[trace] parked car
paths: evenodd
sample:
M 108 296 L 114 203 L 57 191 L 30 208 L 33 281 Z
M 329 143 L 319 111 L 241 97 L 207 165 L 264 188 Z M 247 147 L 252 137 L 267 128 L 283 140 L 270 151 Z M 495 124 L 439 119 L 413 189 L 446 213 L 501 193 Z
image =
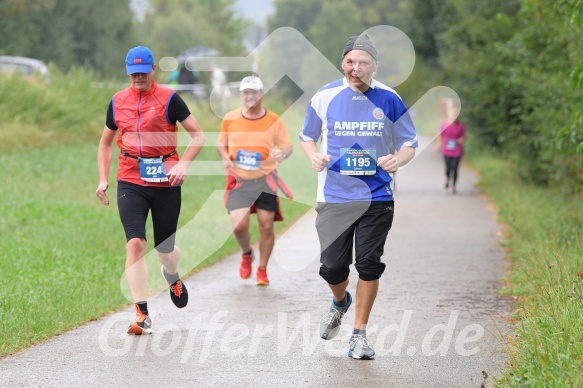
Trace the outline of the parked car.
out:
M 37 59 L 15 56 L 0 56 L 0 75 L 7 75 L 11 76 L 16 74 L 26 78 L 43 80 L 44 82 L 49 83 L 50 81 L 50 74 L 47 65 L 42 61 Z

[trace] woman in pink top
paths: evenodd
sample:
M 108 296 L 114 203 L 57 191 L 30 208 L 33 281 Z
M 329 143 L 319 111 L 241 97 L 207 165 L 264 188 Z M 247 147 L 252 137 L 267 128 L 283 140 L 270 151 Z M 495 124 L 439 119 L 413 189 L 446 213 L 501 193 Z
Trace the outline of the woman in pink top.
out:
M 450 186 L 450 179 L 451 181 L 452 193 L 457 193 L 456 186 L 459 165 L 463 152 L 463 144 L 466 134 L 464 124 L 456 117 L 453 122 L 443 121 L 441 125 L 440 140 L 440 148 L 445 160 L 446 176 L 445 188 L 448 189 Z

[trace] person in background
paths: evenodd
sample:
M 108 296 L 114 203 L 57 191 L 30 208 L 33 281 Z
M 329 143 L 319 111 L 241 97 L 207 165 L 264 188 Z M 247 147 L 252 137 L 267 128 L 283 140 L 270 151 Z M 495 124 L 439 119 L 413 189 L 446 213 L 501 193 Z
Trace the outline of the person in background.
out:
M 144 257 L 146 253 L 146 222 L 149 212 L 152 217 L 155 250 L 162 265 L 161 271 L 169 286 L 171 300 L 180 309 L 188 304 L 188 292 L 178 273 L 180 251 L 174 244 L 181 204 L 181 186 L 185 180 L 189 166 L 203 147 L 205 140 L 204 133 L 184 102 L 172 89 L 158 85 L 154 80 L 156 66 L 152 52 L 147 47 L 138 46 L 130 49 L 126 57 L 126 70 L 130 80 L 130 86 L 116 93 L 110 101 L 106 116 L 106 122 L 99 145 L 98 154 L 99 183 L 95 193 L 103 204 L 108 206 L 110 202 L 106 192 L 109 187 L 109 174 L 113 152 L 112 144 L 116 136 L 119 149 L 117 176 L 117 204 L 121 220 L 126 236 L 126 275 L 135 305 L 136 319 L 128 328 L 127 333 L 138 335 L 150 333 L 152 324 L 148 312 L 147 264 Z M 191 135 L 191 141 L 180 159 L 177 151 L 177 122 Z
M 318 172 L 317 211 L 316 227 L 321 247 L 319 275 L 327 282 L 333 296 L 331 306 L 320 322 L 320 337 L 329 341 L 339 333 L 342 318 L 352 303 L 352 296 L 348 291 L 350 266 L 353 262 L 353 247 L 355 252 L 355 266 L 359 277 L 356 287 L 356 310 L 352 336 L 349 341 L 348 356 L 357 359 L 373 359 L 375 354 L 366 337 L 366 329 L 379 286 L 379 280 L 385 269 L 385 264 L 381 261 L 387 236 L 392 226 L 394 211 L 393 174 L 412 159 L 418 145 L 416 131 L 404 103 L 394 90 L 372 78 L 378 67 L 376 50 L 368 35 L 351 36 L 342 51 L 341 62 L 344 77 L 321 88 L 312 98 L 300 135 L 301 145 L 314 170 Z M 321 140 L 319 149 L 315 143 Z M 391 153 L 392 146 L 397 152 Z
M 232 222 L 234 237 L 243 251 L 239 271 L 241 279 L 248 279 L 252 272 L 252 264 L 255 254 L 250 244 L 250 213 L 257 213 L 260 236 L 259 249 L 259 263 L 256 274 L 256 285 L 268 285 L 269 281 L 266 270 L 274 245 L 275 238 L 273 229 L 275 220 L 282 220 L 277 193 L 279 187 L 290 199 L 292 195 L 276 172 L 277 166 L 291 155 L 293 148 L 290 138 L 282 121 L 278 115 L 262 106 L 262 100 L 264 95 L 262 82 L 257 76 L 247 76 L 240 83 L 240 94 L 243 106 L 226 114 L 223 120 L 217 143 L 217 148 L 227 173 L 227 182 L 225 196 L 225 203 Z
M 220 112 L 216 112 L 222 116 L 223 116 L 227 113 L 228 105 L 228 99 L 230 95 L 230 90 L 227 84 L 227 78 L 223 70 L 218 66 L 213 66 L 211 70 L 211 77 L 210 79 L 212 88 L 211 97 L 214 97 L 219 103 L 217 108 L 220 108 Z
M 179 72 L 178 79 L 179 84 L 184 85 L 190 85 L 195 84 L 198 82 L 199 78 L 198 72 L 187 69 L 186 65 L 182 65 L 180 68 Z
M 443 118 L 440 127 L 440 132 L 438 145 L 438 149 L 442 154 L 444 158 L 446 179 L 444 187 L 448 190 L 451 185 L 452 194 L 456 194 L 457 190 L 456 186 L 458 178 L 459 165 L 463 154 L 463 146 L 466 136 L 466 132 L 464 124 L 459 119 L 459 112 L 455 107 L 451 114 L 454 118 L 450 120 Z

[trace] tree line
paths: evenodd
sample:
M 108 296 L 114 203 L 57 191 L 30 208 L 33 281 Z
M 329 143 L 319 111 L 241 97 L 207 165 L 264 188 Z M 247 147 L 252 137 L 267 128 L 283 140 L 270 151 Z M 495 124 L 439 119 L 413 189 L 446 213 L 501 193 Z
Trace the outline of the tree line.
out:
M 333 63 L 339 62 L 339 52 L 348 37 L 380 24 L 392 25 L 404 31 L 413 42 L 417 57 L 416 69 L 411 79 L 396 89 L 405 99 L 420 95 L 431 86 L 443 84 L 457 90 L 462 102 L 462 118 L 469 126 L 478 146 L 491 148 L 500 157 L 513 159 L 521 177 L 535 184 L 558 187 L 567 195 L 583 192 L 583 103 L 581 94 L 583 83 L 583 40 L 582 28 L 583 2 L 579 0 L 494 0 L 485 2 L 476 0 L 326 0 L 319 2 L 307 2 L 300 0 L 275 0 L 276 13 L 269 20 L 269 30 L 289 25 L 302 32 Z
M 137 45 L 146 45 L 151 48 L 156 58 L 178 56 L 187 49 L 199 45 L 217 49 L 224 55 L 242 55 L 245 28 L 250 24 L 236 14 L 234 6 L 236 0 L 141 0 L 103 0 L 99 1 L 57 0 L 36 1 L 16 0 L 1 0 L 0 5 L 0 55 L 11 55 L 33 57 L 55 65 L 58 69 L 64 72 L 80 67 L 93 71 L 100 77 L 125 76 L 124 61 L 128 49 Z M 132 3 L 140 5 L 139 12 L 132 11 Z
M 274 12 L 267 22 L 267 34 L 279 27 L 293 27 L 301 33 L 333 63 L 339 63 L 341 50 L 348 36 L 356 35 L 374 26 L 391 25 L 401 29 L 413 42 L 417 57 L 414 74 L 396 89 L 405 99 L 419 97 L 433 85 L 447 85 L 457 91 L 462 101 L 462 117 L 480 146 L 492 148 L 500 157 L 513 159 L 522 177 L 538 185 L 548 185 L 561 188 L 566 195 L 583 192 L 583 104 L 581 92 L 583 83 L 582 0 L 342 0 L 305 1 L 301 0 L 274 0 Z M 216 48 L 225 56 L 247 55 L 244 40 L 246 29 L 254 22 L 243 19 L 236 13 L 233 0 L 143 0 L 145 11 L 140 19 L 130 9 L 130 0 L 104 0 L 97 2 L 80 2 L 76 0 L 49 0 L 42 2 L 3 0 L 0 4 L 0 54 L 30 56 L 51 62 L 64 71 L 77 67 L 88 68 L 103 76 L 125 75 L 122 62 L 129 47 L 139 44 L 149 44 L 157 57 L 178 55 L 186 49 L 198 45 Z M 281 47 L 280 59 L 294 61 L 306 75 L 314 70 L 309 58 L 287 47 Z M 282 80 L 283 91 L 286 82 L 291 95 L 294 89 L 291 80 Z
M 583 78 L 583 40 L 581 15 L 583 10 L 581 1 L 559 0 L 497 0 L 486 2 L 467 0 L 450 0 L 444 18 L 446 27 L 437 34 L 438 60 L 448 79 L 462 96 L 465 115 L 477 132 L 482 144 L 496 148 L 501 156 L 513 159 L 521 177 L 538 185 L 546 185 L 560 188 L 566 194 L 583 193 L 583 103 L 581 89 Z

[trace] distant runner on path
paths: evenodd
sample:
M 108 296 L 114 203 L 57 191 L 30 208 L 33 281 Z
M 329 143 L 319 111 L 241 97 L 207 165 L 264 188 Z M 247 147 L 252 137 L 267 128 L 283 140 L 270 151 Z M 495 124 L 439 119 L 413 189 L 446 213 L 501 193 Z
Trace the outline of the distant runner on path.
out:
M 446 179 L 444 187 L 446 189 L 451 188 L 453 194 L 457 193 L 457 185 L 459 165 L 463 154 L 463 145 L 466 138 L 466 130 L 464 125 L 459 118 L 459 110 L 457 106 L 452 106 L 449 111 L 442 112 L 442 120 L 441 120 L 438 146 L 438 150 L 443 156 L 445 164 L 445 171 Z

